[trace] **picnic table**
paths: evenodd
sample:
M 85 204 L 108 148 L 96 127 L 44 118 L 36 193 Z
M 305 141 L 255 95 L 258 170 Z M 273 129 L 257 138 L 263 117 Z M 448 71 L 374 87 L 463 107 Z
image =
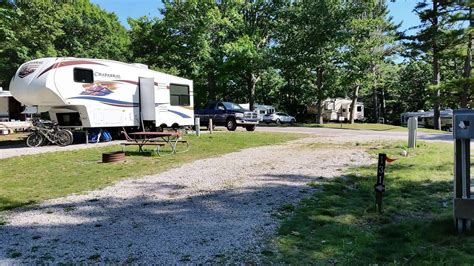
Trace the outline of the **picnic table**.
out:
M 156 146 L 156 151 L 160 156 L 160 148 L 167 145 L 171 146 L 171 153 L 176 155 L 177 151 L 177 147 L 179 143 L 185 145 L 185 149 L 178 152 L 185 152 L 189 150 L 189 145 L 188 141 L 184 140 L 179 132 L 140 132 L 126 133 L 124 130 L 123 132 L 127 141 L 128 142 L 120 144 L 124 147 L 127 146 L 139 146 L 139 152 L 143 152 L 143 146 Z

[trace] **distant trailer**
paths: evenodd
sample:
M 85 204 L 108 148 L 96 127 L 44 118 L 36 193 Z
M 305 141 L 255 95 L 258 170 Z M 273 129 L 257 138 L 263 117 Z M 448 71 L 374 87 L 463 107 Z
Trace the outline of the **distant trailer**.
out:
M 350 111 L 352 100 L 345 98 L 329 98 L 323 101 L 322 116 L 325 121 L 350 121 Z M 354 119 L 357 121 L 361 121 L 365 120 L 364 111 L 364 104 L 361 102 L 356 102 L 355 109 L 356 107 L 356 111 Z M 308 114 L 316 115 L 319 113 L 317 103 L 313 102 L 308 108 Z
M 434 128 L 434 110 L 425 111 L 421 110 L 416 112 L 406 112 L 401 114 L 401 121 L 402 125 L 406 125 L 409 118 L 412 117 L 417 117 L 420 127 Z M 441 126 L 443 130 L 444 129 L 448 130 L 452 128 L 452 124 L 453 110 L 451 109 L 445 109 L 440 111 Z
M 193 99 L 193 81 L 172 75 L 150 70 L 145 65 L 124 63 L 110 60 L 70 58 L 44 58 L 24 63 L 17 71 L 10 84 L 10 91 L 15 99 L 28 106 L 37 106 L 40 112 L 49 112 L 51 120 L 57 121 L 61 127 L 103 128 L 138 127 L 142 125 L 149 127 L 175 127 L 190 126 L 194 124 Z

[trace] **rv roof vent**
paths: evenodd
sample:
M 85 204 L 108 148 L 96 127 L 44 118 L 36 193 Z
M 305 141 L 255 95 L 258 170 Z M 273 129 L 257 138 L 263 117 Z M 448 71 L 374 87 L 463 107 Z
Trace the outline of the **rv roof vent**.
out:
M 132 63 L 131 65 L 135 66 L 136 67 L 144 69 L 148 69 L 148 66 L 144 64 L 138 63 Z

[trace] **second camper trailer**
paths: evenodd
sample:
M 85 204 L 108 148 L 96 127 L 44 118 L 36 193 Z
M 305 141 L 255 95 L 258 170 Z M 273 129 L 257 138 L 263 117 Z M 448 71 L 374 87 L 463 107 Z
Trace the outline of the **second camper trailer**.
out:
M 352 100 L 344 98 L 329 98 L 323 101 L 322 116 L 325 121 L 337 122 L 350 121 L 350 111 Z M 358 121 L 362 121 L 365 119 L 364 114 L 364 104 L 360 102 L 356 102 L 355 109 L 356 107 L 356 111 L 354 119 Z M 316 103 L 312 103 L 308 108 L 308 114 L 317 115 L 318 113 L 318 108 Z

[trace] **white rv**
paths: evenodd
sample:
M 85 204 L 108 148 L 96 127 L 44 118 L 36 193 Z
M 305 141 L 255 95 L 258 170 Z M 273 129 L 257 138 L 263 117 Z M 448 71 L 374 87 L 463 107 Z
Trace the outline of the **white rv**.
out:
M 344 98 L 327 98 L 323 103 L 323 119 L 326 121 L 346 121 L 350 120 L 350 111 L 352 100 Z M 365 117 L 364 116 L 364 104 L 358 101 L 355 106 L 356 110 L 355 116 L 355 120 L 363 121 Z M 316 115 L 318 112 L 317 104 L 313 103 L 308 108 L 308 113 Z
M 10 91 L 14 98 L 28 106 L 37 106 L 40 112 L 49 112 L 51 119 L 58 122 L 60 126 L 67 127 L 98 128 L 129 127 L 137 127 L 143 124 L 159 127 L 176 127 L 193 125 L 194 114 L 193 107 L 193 82 L 190 80 L 150 70 L 145 65 L 137 64 L 130 64 L 109 60 L 69 58 L 44 58 L 25 63 L 18 69 L 10 84 Z

